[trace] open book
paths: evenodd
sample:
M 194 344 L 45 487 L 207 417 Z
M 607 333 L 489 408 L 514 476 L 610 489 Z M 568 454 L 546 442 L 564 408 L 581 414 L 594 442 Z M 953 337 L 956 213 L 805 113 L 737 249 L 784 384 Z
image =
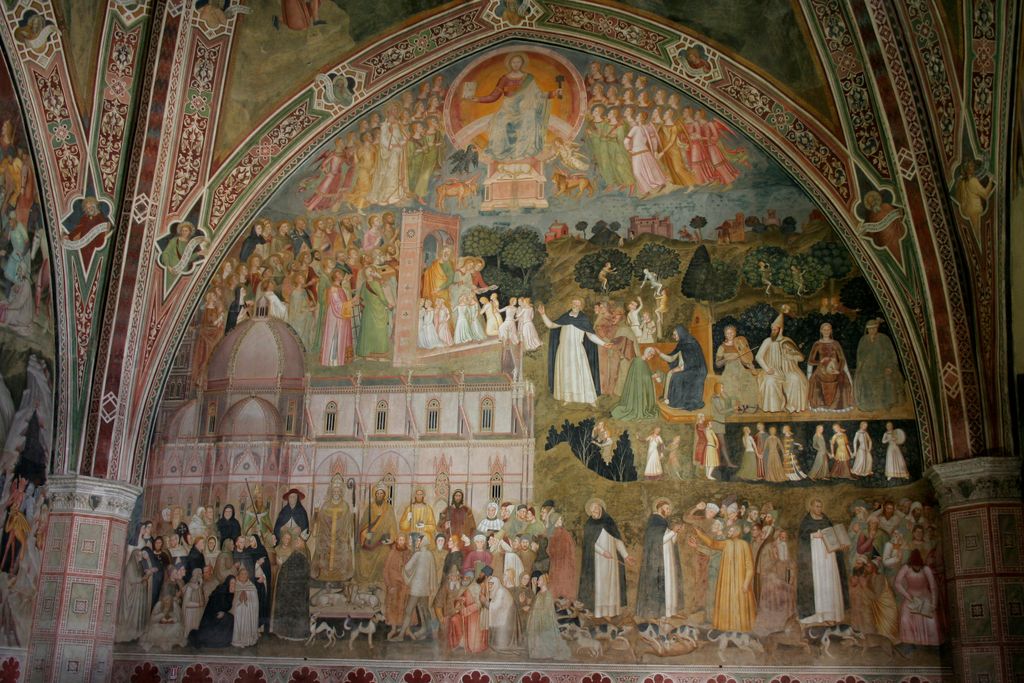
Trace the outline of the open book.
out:
M 924 616 L 930 618 L 934 617 L 935 615 L 934 607 L 929 599 L 922 598 L 915 598 L 907 602 L 909 610 L 912 614 Z
M 838 524 L 821 530 L 822 538 L 828 552 L 834 552 L 843 548 L 851 546 L 851 541 L 844 524 Z

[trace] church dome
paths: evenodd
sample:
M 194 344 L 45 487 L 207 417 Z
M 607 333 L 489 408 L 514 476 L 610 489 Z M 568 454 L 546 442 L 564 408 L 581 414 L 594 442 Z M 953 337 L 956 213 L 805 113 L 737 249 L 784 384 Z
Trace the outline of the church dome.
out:
M 198 404 L 196 399 L 191 399 L 177 409 L 171 417 L 167 425 L 165 438 L 169 441 L 193 438 L 197 435 L 197 414 Z
M 265 399 L 253 396 L 244 398 L 235 403 L 229 408 L 221 422 L 219 433 L 225 437 L 249 437 L 269 435 L 279 435 L 282 431 L 282 422 L 278 411 L 275 406 Z
M 262 317 L 241 322 L 218 343 L 210 359 L 207 372 L 207 389 L 220 389 L 229 387 L 278 385 L 282 388 L 301 388 L 305 375 L 304 349 L 301 342 L 290 326 L 278 319 Z

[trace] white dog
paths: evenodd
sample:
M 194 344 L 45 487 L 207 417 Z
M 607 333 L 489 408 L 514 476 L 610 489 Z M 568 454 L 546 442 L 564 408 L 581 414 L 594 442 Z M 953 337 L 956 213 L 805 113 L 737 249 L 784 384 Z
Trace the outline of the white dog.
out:
M 310 617 L 310 635 L 306 642 L 307 647 L 321 634 L 325 634 L 327 641 L 324 647 L 329 647 L 335 644 L 337 640 L 337 632 L 335 628 L 325 621 L 318 621 L 319 614 L 313 613 Z
M 764 649 L 762 645 L 754 635 L 748 633 L 733 631 L 721 631 L 713 628 L 707 635 L 709 641 L 718 643 L 719 656 L 720 660 L 725 661 L 724 654 L 727 648 L 731 645 L 739 649 L 752 653 L 758 652 L 763 653 Z

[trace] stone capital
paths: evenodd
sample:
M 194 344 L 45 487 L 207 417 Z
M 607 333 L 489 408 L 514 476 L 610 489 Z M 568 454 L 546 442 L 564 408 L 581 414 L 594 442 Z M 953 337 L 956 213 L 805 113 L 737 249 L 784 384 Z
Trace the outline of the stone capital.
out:
M 1021 482 L 1021 459 L 1016 457 L 979 457 L 936 464 L 925 473 L 932 484 L 942 509 L 996 501 L 1010 501 L 1021 502 L 1022 489 Z
M 47 494 L 51 512 L 66 513 L 100 514 L 126 521 L 130 519 L 137 499 L 141 493 L 141 488 L 124 482 L 114 481 L 79 475 L 54 475 L 47 477 Z

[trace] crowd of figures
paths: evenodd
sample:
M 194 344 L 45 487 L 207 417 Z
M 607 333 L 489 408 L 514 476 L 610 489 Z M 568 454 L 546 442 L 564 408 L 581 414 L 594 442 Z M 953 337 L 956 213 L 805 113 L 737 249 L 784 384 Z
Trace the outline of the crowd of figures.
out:
M 0 327 L 7 328 L 22 336 L 30 336 L 33 332 L 33 325 L 38 320 L 45 326 L 52 316 L 48 299 L 50 282 L 49 253 L 37 193 L 33 163 L 27 149 L 16 141 L 15 122 L 5 119 L 0 125 Z
M 669 499 L 657 499 L 642 535 L 630 523 L 625 526 L 637 538 L 626 538 L 601 500 L 588 500 L 583 528 L 570 533 L 554 500 L 539 505 L 490 500 L 479 518 L 458 489 L 438 512 L 418 489 L 406 506 L 392 507 L 385 485 L 376 487 L 365 511 L 356 516 L 346 499 L 346 483 L 336 475 L 321 507 L 309 516 L 301 490 L 288 490 L 275 518 L 256 489 L 239 520 L 234 505 L 198 508 L 190 518 L 180 507 L 165 509 L 158 523 L 142 522 L 127 555 L 117 626 L 117 642 L 137 641 L 146 648 L 251 646 L 272 635 L 286 640 L 310 642 L 320 633 L 386 636 L 388 640 L 434 641 L 451 653 L 522 653 L 532 659 L 566 659 L 591 646 L 595 628 L 633 634 L 629 650 L 645 647 L 656 655 L 672 653 L 664 634 L 685 623 L 712 641 L 722 633 L 740 634 L 755 643 L 794 627 L 809 638 L 817 627 L 841 627 L 856 635 L 881 635 L 891 644 L 932 646 L 941 643 L 942 559 L 935 508 L 907 499 L 852 503 L 846 526 L 827 517 L 821 499 L 811 499 L 803 516 L 730 498 L 717 502 L 701 502 L 678 515 Z M 638 569 L 635 598 L 626 580 Z
M 522 345 L 523 351 L 534 351 L 542 345 L 534 322 L 535 310 L 529 297 L 511 297 L 505 307 L 500 304 L 497 292 L 487 297 L 475 297 L 478 292 L 493 289 L 479 280 L 479 287 L 469 284 L 470 292 L 461 291 L 467 286 L 458 282 L 463 271 L 462 261 L 473 261 L 476 274 L 483 265 L 482 259 L 464 257 L 461 261 L 455 280 L 451 285 L 450 299 L 458 304 L 449 310 L 449 296 L 437 296 L 433 301 L 425 298 L 421 300 L 418 344 L 420 348 L 429 349 L 449 347 L 492 339 L 496 339 L 504 345 Z
M 879 330 L 882 320 L 869 320 L 857 349 L 857 366 L 852 374 L 840 342 L 833 338 L 830 323 L 821 324 L 819 339 L 804 353 L 791 338 L 784 335 L 786 308 L 771 323 L 770 334 L 755 351 L 744 336 L 737 335 L 734 325 L 724 328 L 724 340 L 715 350 L 713 364 L 718 371 L 710 407 L 705 404 L 704 387 L 709 371 L 703 348 L 683 325 L 670 328 L 675 347 L 667 353 L 652 344 L 654 337 L 643 330 L 662 327 L 660 311 L 656 323 L 646 311 L 641 319 L 642 302 L 638 299 L 622 307 L 609 300 L 594 305 L 592 325 L 579 300 L 573 303 L 573 324 L 595 334 L 580 341 L 596 361 L 588 373 L 582 366 L 577 371 L 595 386 L 594 400 L 599 395 L 619 396 L 619 404 L 611 411 L 614 418 L 622 420 L 652 419 L 658 415 L 658 400 L 672 408 L 694 411 L 708 407 L 713 420 L 724 424 L 727 418 L 760 412 L 804 413 L 809 412 L 888 411 L 902 404 L 905 398 L 898 356 L 890 338 Z M 668 365 L 667 373 L 656 372 L 649 361 L 659 358 Z M 579 396 L 556 394 L 555 398 L 566 402 L 580 402 Z
M 0 587 L 0 645 L 16 647 L 27 646 L 36 597 L 49 510 L 44 483 L 22 475 L 6 467 L 0 475 Z
M 911 477 L 902 447 L 908 442 L 906 432 L 889 420 L 880 435 L 873 437 L 868 422 L 862 420 L 852 437 L 840 422 L 832 423 L 829 435 L 824 424 L 817 424 L 809 443 L 801 443 L 790 424 L 765 426 L 764 422 L 742 426 L 741 451 L 731 453 L 724 420 L 699 413 L 695 422 L 692 458 L 693 469 L 702 473 L 705 478 L 770 482 L 777 483 L 808 480 L 821 481 L 836 479 L 869 479 L 875 476 L 877 460 L 886 481 L 907 480 Z M 647 448 L 634 448 L 636 452 L 646 454 L 640 465 L 645 479 L 687 479 L 681 452 L 681 437 L 677 435 L 669 439 L 663 436 L 660 426 L 642 438 Z M 592 432 L 592 442 L 604 451 L 614 443 L 605 422 L 598 422 Z
M 669 189 L 682 188 L 689 190 L 708 185 L 730 188 L 741 176 L 740 166 L 748 165 L 746 150 L 728 147 L 725 140 L 736 136 L 721 120 L 709 117 L 705 110 L 684 105 L 678 92 L 649 84 L 647 76 L 627 70 L 620 72 L 613 63 L 590 62 L 585 77 L 588 113 L 583 137 L 605 191 L 617 190 L 644 197 Z
M 393 211 L 367 216 L 319 217 L 311 221 L 302 216 L 275 224 L 268 219 L 258 219 L 236 254 L 226 259 L 213 279 L 205 297 L 192 362 L 194 377 L 200 377 L 218 341 L 238 324 L 259 313 L 285 321 L 294 329 L 306 348 L 324 366 L 345 366 L 355 358 L 384 359 L 391 350 L 398 267 L 398 229 Z

